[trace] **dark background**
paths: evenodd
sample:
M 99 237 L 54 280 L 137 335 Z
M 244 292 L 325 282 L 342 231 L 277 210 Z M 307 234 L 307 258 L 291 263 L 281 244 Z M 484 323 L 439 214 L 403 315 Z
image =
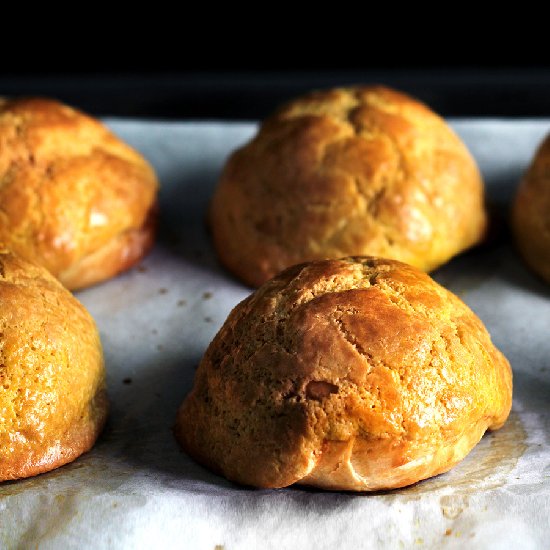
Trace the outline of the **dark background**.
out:
M 311 89 L 358 83 L 383 83 L 405 91 L 424 101 L 443 116 L 550 117 L 550 65 L 545 28 L 543 33 L 532 24 L 539 19 L 533 14 L 528 27 L 522 26 L 528 38 L 516 36 L 515 29 L 524 25 L 519 15 L 514 27 L 504 27 L 494 20 L 475 26 L 470 11 L 458 31 L 429 21 L 422 29 L 415 22 L 406 34 L 398 31 L 385 20 L 361 18 L 350 9 L 338 20 L 329 19 L 321 29 L 312 23 L 277 21 L 269 28 L 262 26 L 266 21 L 246 22 L 238 26 L 227 24 L 213 6 L 205 5 L 200 21 L 211 11 L 217 16 L 206 29 L 195 20 L 164 12 L 162 21 L 144 13 L 138 27 L 128 20 L 110 28 L 105 26 L 106 13 L 96 13 L 96 25 L 91 18 L 90 31 L 78 25 L 43 26 L 39 39 L 35 34 L 16 34 L 0 64 L 0 96 L 37 95 L 54 97 L 99 116 L 128 116 L 171 119 L 257 119 L 265 117 L 280 103 Z M 32 38 L 32 47 L 26 50 L 20 46 Z M 401 23 L 407 23 L 407 15 L 401 12 Z M 487 27 L 494 31 L 492 35 L 485 34 Z

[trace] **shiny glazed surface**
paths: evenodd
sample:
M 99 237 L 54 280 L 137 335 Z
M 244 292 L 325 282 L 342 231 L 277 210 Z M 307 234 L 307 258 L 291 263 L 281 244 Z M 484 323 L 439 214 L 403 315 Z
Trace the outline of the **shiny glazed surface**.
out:
M 99 336 L 93 319 L 83 306 L 52 276 L 43 268 L 30 263 L 3 249 L 0 254 L 0 480 L 5 480 L 27 477 L 53 469 L 73 460 L 93 445 L 105 421 L 107 413 L 103 357 Z
M 445 121 L 423 104 L 404 94 L 382 87 L 356 87 L 311 93 L 284 106 L 264 122 L 254 138 L 230 157 L 221 176 L 211 204 L 210 219 L 215 247 L 223 264 L 246 283 L 258 286 L 288 266 L 305 261 L 362 254 L 394 258 L 430 272 L 453 256 L 479 242 L 485 234 L 484 187 L 476 164 L 466 147 Z
M 542 277 L 546 282 L 550 283 L 550 133 L 539 146 L 528 169 L 521 182 L 514 201 L 512 216 L 513 228 L 517 245 L 523 257 L 532 270 Z
M 0 100 L 0 241 L 25 258 L 41 264 L 71 289 L 82 288 L 113 276 L 134 264 L 148 251 L 153 242 L 157 180 L 152 168 L 142 156 L 120 140 L 98 121 L 56 101 L 44 99 Z

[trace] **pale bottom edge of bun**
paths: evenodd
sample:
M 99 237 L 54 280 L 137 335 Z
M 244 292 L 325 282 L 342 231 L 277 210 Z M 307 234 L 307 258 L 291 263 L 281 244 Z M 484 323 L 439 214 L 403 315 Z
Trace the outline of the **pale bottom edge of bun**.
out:
M 452 441 L 429 452 L 419 449 L 414 458 L 399 466 L 391 466 L 392 457 L 376 460 L 369 453 L 353 452 L 360 438 L 354 438 L 347 441 L 326 441 L 322 454 L 313 461 L 310 472 L 296 483 L 323 489 L 347 491 L 377 491 L 401 488 L 448 471 L 465 457 L 475 447 L 489 427 L 490 423 L 487 419 L 482 419 L 474 426 L 469 428 Z
M 93 285 L 111 278 L 129 269 L 142 259 L 153 246 L 156 233 L 158 207 L 156 203 L 150 210 L 142 226 L 122 232 L 101 248 L 86 256 L 74 265 L 58 274 L 57 277 L 64 286 L 70 290 L 78 290 Z
M 85 422 L 76 423 L 64 434 L 50 444 L 40 453 L 21 454 L 6 464 L 0 464 L 0 482 L 27 478 L 53 470 L 71 462 L 92 448 L 104 427 L 107 419 L 109 406 L 106 390 L 102 389 L 95 396 L 91 408 L 93 412 L 93 418 Z

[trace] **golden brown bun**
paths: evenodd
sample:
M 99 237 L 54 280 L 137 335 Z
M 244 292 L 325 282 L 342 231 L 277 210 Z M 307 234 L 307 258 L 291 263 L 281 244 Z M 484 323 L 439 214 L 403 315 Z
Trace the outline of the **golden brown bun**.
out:
M 257 286 L 288 266 L 305 261 L 361 254 L 384 256 L 404 261 L 428 272 L 482 239 L 486 225 L 483 183 L 476 165 L 463 143 L 439 116 L 414 99 L 385 87 L 356 87 L 313 93 L 287 104 L 265 122 L 254 139 L 231 156 L 225 167 L 211 204 L 210 219 L 215 247 L 223 264 L 246 283 Z
M 73 460 L 93 445 L 103 426 L 107 413 L 103 358 L 99 337 L 93 319 L 81 304 L 52 276 L 42 267 L 30 263 L 4 249 L 0 249 L 0 386 L 0 480 L 8 480 L 35 475 L 58 467 Z
M 547 282 L 550 283 L 550 133 L 539 147 L 531 164 L 520 185 L 514 202 L 512 216 L 513 228 L 517 245 L 527 264 Z
M 209 347 L 197 371 L 194 388 L 180 408 L 174 433 L 190 456 L 232 480 L 260 487 L 282 487 L 297 483 L 338 490 L 368 491 L 401 487 L 446 471 L 466 456 L 487 430 L 500 428 L 511 411 L 512 377 L 508 361 L 494 346 L 480 319 L 460 300 L 417 269 L 396 261 L 360 257 L 313 262 L 289 268 L 237 305 Z
M 17 100 L 0 100 L 0 241 L 20 255 L 45 267 L 72 290 L 93 284 L 113 276 L 139 261 L 152 245 L 155 227 L 154 220 L 157 186 L 156 177 L 150 165 L 135 151 L 116 137 L 98 121 L 76 110 L 55 101 L 43 99 L 21 99 Z

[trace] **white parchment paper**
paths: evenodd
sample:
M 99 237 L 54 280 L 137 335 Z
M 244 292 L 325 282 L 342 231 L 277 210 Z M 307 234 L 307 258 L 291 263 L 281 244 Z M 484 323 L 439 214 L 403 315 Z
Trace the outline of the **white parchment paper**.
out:
M 194 371 L 205 348 L 233 306 L 251 292 L 218 266 L 203 222 L 207 203 L 227 154 L 254 134 L 254 124 L 174 123 L 110 120 L 106 122 L 153 163 L 161 179 L 161 230 L 157 246 L 141 266 L 114 280 L 77 294 L 98 322 L 105 352 L 111 408 L 110 421 L 95 448 L 72 464 L 36 478 L 0 484 L 0 548 L 195 548 L 215 550 L 305 548 L 550 548 L 550 290 L 526 270 L 510 244 L 505 225 L 491 244 L 458 258 L 434 274 L 435 278 L 461 296 L 483 319 L 497 344 L 509 358 L 514 368 L 514 404 L 511 418 L 502 430 L 486 436 L 464 461 L 449 473 L 402 490 L 373 494 L 330 493 L 305 489 L 255 490 L 239 487 L 197 465 L 179 450 L 171 431 L 178 405 L 191 387 Z M 480 163 L 496 213 L 505 216 L 518 181 L 544 134 L 550 129 L 550 120 L 464 120 L 451 122 Z

